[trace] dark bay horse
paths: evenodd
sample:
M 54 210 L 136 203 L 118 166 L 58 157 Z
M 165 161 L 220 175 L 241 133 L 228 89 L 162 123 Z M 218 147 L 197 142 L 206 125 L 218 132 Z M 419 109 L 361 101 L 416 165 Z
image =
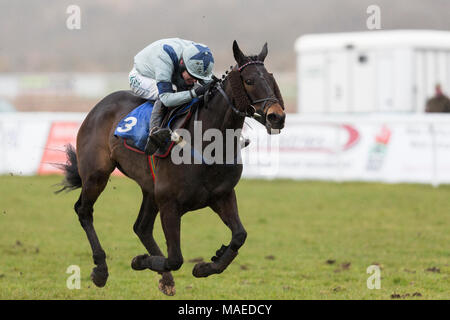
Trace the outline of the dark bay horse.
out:
M 75 189 L 81 187 L 81 194 L 74 207 L 91 246 L 95 265 L 90 278 L 97 286 L 102 287 L 106 284 L 108 273 L 105 252 L 102 248 L 93 225 L 93 205 L 107 184 L 109 176 L 116 167 L 127 176 L 137 182 L 142 190 L 143 198 L 139 213 L 133 229 L 149 253 L 137 256 L 132 261 L 131 265 L 134 270 L 150 269 L 161 274 L 159 289 L 166 294 L 171 295 L 175 294 L 175 286 L 171 271 L 177 270 L 182 266 L 183 258 L 180 246 L 180 227 L 182 214 L 208 206 L 216 212 L 231 231 L 232 235 L 230 245 L 220 247 L 210 263 L 202 262 L 195 265 L 193 272 L 194 277 L 205 277 L 223 272 L 236 256 L 240 247 L 244 244 L 247 234 L 239 218 L 234 188 L 240 179 L 242 171 L 242 164 L 174 164 L 170 157 L 156 160 L 155 181 L 149 172 L 147 156 L 128 150 L 114 134 L 115 127 L 130 111 L 146 101 L 128 91 L 119 91 L 109 95 L 99 102 L 89 113 L 80 128 L 77 136 L 76 151 L 69 145 L 67 149 L 68 162 L 63 167 L 65 172 L 64 189 Z M 209 128 L 216 128 L 224 133 L 228 129 L 242 129 L 246 116 L 252 116 L 267 128 L 268 134 L 273 129 L 280 129 L 284 128 L 285 114 L 281 94 L 274 78 L 266 69 L 263 63 L 268 52 L 266 43 L 258 56 L 245 56 L 234 40 L 233 53 L 237 64 L 222 82 L 218 83 L 210 96 L 198 110 L 197 117 L 202 123 L 203 132 Z M 153 227 L 158 211 L 166 240 L 168 256 L 164 256 L 153 237 Z M 186 127 L 192 134 L 195 130 L 192 117 Z M 237 141 L 233 146 L 234 151 L 241 147 Z

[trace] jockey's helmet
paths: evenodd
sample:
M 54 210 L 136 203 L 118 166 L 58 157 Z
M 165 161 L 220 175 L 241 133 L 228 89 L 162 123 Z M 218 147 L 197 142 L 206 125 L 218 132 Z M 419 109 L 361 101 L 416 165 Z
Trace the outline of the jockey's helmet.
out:
M 214 63 L 214 59 L 210 49 L 205 45 L 197 43 L 193 43 L 183 50 L 182 56 L 185 66 L 189 74 L 195 78 L 208 81 L 211 80 Z

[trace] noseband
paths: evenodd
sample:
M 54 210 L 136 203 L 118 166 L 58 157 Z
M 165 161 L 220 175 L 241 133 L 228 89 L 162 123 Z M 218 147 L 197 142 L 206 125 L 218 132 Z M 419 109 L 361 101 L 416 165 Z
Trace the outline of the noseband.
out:
M 262 112 L 265 116 L 266 112 L 266 109 L 271 105 L 275 103 L 279 103 L 279 100 L 273 95 L 269 97 L 261 99 L 253 100 L 249 95 L 243 86 L 242 89 L 245 93 L 247 97 L 248 102 L 246 103 L 246 107 L 245 111 L 241 111 L 232 103 L 230 99 L 224 91 L 221 85 L 217 86 L 218 91 L 222 94 L 227 102 L 234 112 L 236 114 L 242 117 L 250 117 L 262 119 L 261 115 L 257 113 L 254 104 L 263 103 L 262 108 Z M 248 66 L 255 64 L 264 65 L 263 61 L 251 61 L 246 63 L 237 69 L 240 74 L 242 70 Z M 267 103 L 271 101 L 273 103 Z M 265 78 L 263 79 L 267 82 Z

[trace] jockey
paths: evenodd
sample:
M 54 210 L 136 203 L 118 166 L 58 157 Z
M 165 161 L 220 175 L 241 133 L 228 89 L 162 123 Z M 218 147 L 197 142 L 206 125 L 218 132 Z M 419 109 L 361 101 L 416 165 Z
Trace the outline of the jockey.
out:
M 145 149 L 145 154 L 153 154 L 159 147 L 158 141 L 155 137 L 167 108 L 174 107 L 189 102 L 194 98 L 202 96 L 213 83 L 212 79 L 214 63 L 214 58 L 209 48 L 205 45 L 191 41 L 177 38 L 170 38 L 156 41 L 147 46 L 134 57 L 134 66 L 129 75 L 130 86 L 133 92 L 142 97 L 149 100 L 155 100 L 150 122 L 150 132 Z

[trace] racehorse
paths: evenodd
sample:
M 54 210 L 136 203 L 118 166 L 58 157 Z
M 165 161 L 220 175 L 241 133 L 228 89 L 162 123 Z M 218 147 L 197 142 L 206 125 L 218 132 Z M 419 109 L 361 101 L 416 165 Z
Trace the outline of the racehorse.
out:
M 67 146 L 67 163 L 62 166 L 65 173 L 62 190 L 72 190 L 81 187 L 81 193 L 74 207 L 75 211 L 91 245 L 95 267 L 90 276 L 96 286 L 103 287 L 106 283 L 108 275 L 105 252 L 102 248 L 93 225 L 93 205 L 104 189 L 113 170 L 117 168 L 128 177 L 136 181 L 141 187 L 143 198 L 139 213 L 133 229 L 149 253 L 134 257 L 130 265 L 135 270 L 151 269 L 162 275 L 159 281 L 159 290 L 168 295 L 175 295 L 175 284 L 171 272 L 179 269 L 184 262 L 180 246 L 180 230 L 181 218 L 186 212 L 208 207 L 217 213 L 232 233 L 231 242 L 217 251 L 211 262 L 201 262 L 194 265 L 193 273 L 194 277 L 205 277 L 223 272 L 236 256 L 240 247 L 244 244 L 247 234 L 239 218 L 235 192 L 234 188 L 240 179 L 242 171 L 242 163 L 235 162 L 231 164 L 174 164 L 170 157 L 155 159 L 154 179 L 149 173 L 148 157 L 144 154 L 135 152 L 126 147 L 118 137 L 114 136 L 114 131 L 120 120 L 136 107 L 146 101 L 129 91 L 118 91 L 104 97 L 88 114 L 77 133 L 76 152 L 72 146 Z M 264 61 L 268 53 L 267 42 L 259 54 L 254 56 L 246 56 L 234 40 L 233 52 L 237 65 L 219 81 L 198 110 L 195 118 L 202 123 L 202 129 L 216 128 L 225 134 L 226 129 L 242 129 L 246 116 L 255 118 L 271 133 L 274 129 L 278 131 L 284 127 L 285 117 L 283 101 L 275 79 L 265 68 Z M 163 254 L 154 239 L 153 234 L 154 223 L 158 210 L 167 244 L 167 259 Z M 191 117 L 186 127 L 189 132 L 194 133 L 194 124 Z M 233 141 L 233 151 L 238 152 L 239 142 Z

